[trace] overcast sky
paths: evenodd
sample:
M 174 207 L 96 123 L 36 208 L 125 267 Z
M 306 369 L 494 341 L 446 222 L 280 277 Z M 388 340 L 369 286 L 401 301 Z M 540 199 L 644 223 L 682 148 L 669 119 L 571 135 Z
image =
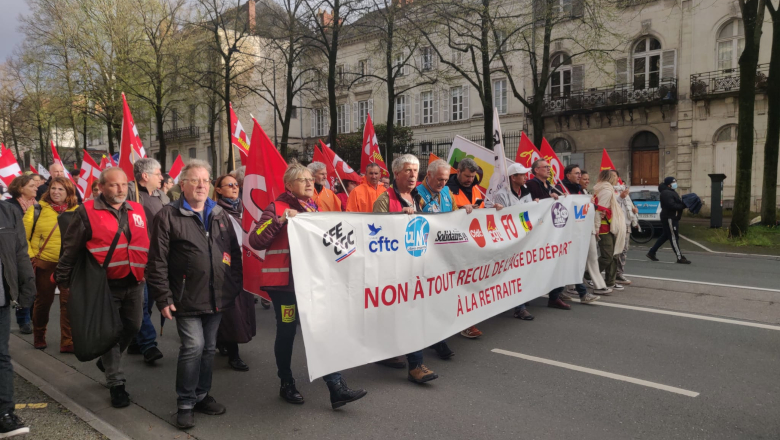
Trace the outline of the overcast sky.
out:
M 20 14 L 25 14 L 29 11 L 26 0 L 0 0 L 0 61 L 2 61 L 12 54 L 14 48 L 22 41 L 23 35 L 17 30 Z

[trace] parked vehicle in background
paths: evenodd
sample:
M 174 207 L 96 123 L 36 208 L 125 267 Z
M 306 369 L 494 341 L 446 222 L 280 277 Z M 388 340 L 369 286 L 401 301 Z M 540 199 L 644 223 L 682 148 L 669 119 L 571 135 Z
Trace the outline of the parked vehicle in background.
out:
M 637 216 L 639 220 L 639 228 L 632 229 L 631 235 L 631 239 L 638 243 L 647 243 L 653 238 L 655 230 L 661 226 L 660 211 L 661 213 L 660 194 L 656 186 L 638 186 L 630 188 L 629 196 L 638 210 Z

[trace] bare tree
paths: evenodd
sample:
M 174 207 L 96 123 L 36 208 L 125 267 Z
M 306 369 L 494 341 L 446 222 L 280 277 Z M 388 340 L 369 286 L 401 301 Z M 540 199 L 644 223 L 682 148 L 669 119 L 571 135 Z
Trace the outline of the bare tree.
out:
M 740 86 L 738 100 L 739 109 L 737 133 L 737 168 L 733 215 L 729 233 L 733 237 L 740 237 L 747 233 L 750 219 L 750 211 L 752 176 L 752 160 L 754 145 L 754 113 L 756 82 L 756 74 L 759 57 L 760 44 L 763 31 L 764 15 L 766 9 L 765 0 L 739 0 L 744 25 L 745 47 L 739 59 L 740 75 Z
M 768 99 L 767 124 L 768 128 L 766 138 L 764 152 L 764 162 L 761 218 L 763 225 L 772 226 L 777 225 L 777 210 L 776 205 L 778 176 L 777 169 L 780 145 L 780 126 L 772 121 L 780 121 L 780 11 L 770 1 L 766 1 L 766 7 L 772 19 L 772 42 L 767 90 Z
M 0 139 L 5 145 L 9 145 L 13 147 L 16 154 L 17 161 L 20 161 L 22 157 L 20 147 L 22 142 L 29 140 L 27 133 L 29 125 L 26 117 L 27 113 L 23 101 L 24 96 L 9 66 L 5 63 L 0 66 Z

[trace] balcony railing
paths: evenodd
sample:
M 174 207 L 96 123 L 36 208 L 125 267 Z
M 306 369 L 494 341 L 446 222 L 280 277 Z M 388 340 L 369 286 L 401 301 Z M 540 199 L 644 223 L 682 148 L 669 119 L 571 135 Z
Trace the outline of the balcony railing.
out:
M 164 131 L 163 136 L 166 141 L 178 141 L 192 139 L 197 139 L 199 136 L 199 126 L 188 126 L 186 127 L 178 128 Z
M 673 104 L 677 102 L 677 78 L 662 78 L 657 87 L 650 87 L 638 88 L 631 84 L 620 84 L 613 86 L 580 90 L 561 95 L 546 94 L 544 100 L 544 114 L 586 113 L 596 111 L 604 111 L 613 109 L 641 107 L 650 105 Z
M 694 100 L 720 95 L 735 94 L 739 91 L 740 85 L 740 72 L 739 68 L 735 68 L 690 75 L 691 91 L 691 98 Z M 757 91 L 765 91 L 768 81 L 769 64 L 763 64 L 758 66 L 755 79 Z

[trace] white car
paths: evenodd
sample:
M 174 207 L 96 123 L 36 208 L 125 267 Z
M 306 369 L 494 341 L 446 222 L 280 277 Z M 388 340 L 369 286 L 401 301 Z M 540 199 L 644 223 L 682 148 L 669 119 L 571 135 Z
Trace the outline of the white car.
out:
M 656 186 L 636 186 L 630 188 L 629 195 L 633 203 L 637 207 L 638 211 L 637 216 L 639 220 L 644 220 L 653 223 L 661 223 L 660 214 L 661 210 L 660 199 L 660 192 Z

